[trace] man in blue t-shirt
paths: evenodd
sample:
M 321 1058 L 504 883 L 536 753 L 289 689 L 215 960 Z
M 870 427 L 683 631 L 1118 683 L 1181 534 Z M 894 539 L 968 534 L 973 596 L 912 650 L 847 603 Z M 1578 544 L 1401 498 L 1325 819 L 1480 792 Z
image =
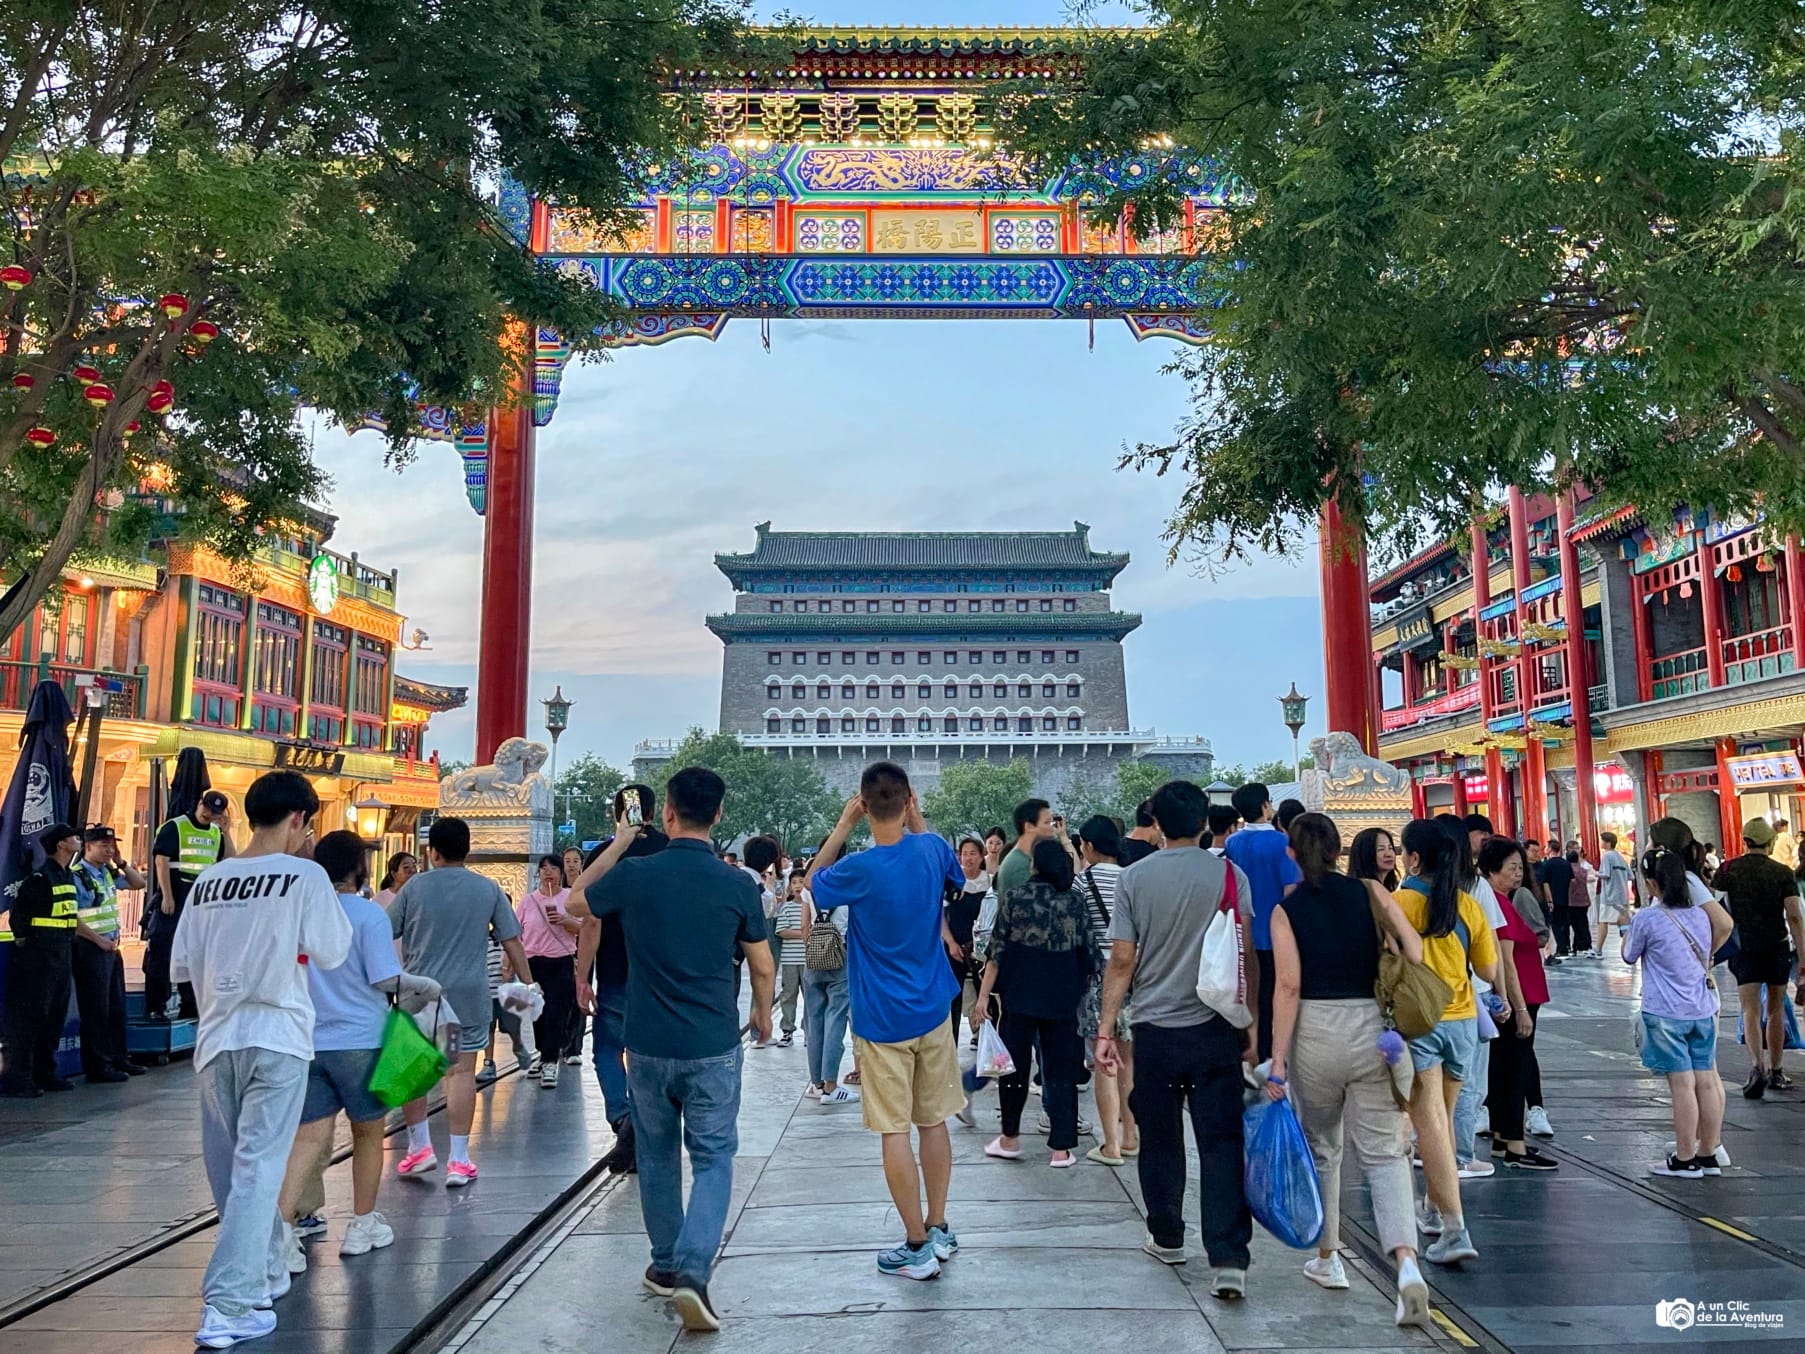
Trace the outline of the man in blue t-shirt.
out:
M 951 1169 L 951 1144 L 945 1121 L 965 1105 L 949 1008 L 957 987 L 946 959 L 957 951 L 941 908 L 947 884 L 963 887 L 964 873 L 947 841 L 927 831 L 906 773 L 893 763 L 879 762 L 865 769 L 860 786 L 814 861 L 807 883 L 817 909 L 848 908 L 848 961 L 853 1035 L 861 1072 L 864 1126 L 881 1134 L 885 1177 L 906 1232 L 905 1242 L 878 1255 L 880 1272 L 915 1279 L 931 1279 L 959 1247 L 945 1216 Z M 843 860 L 838 859 L 852 830 L 868 816 L 874 845 Z M 920 1169 L 910 1142 L 911 1125 L 920 1133 Z M 928 1209 L 924 1213 L 920 1194 L 925 1176 Z
M 1272 995 L 1275 973 L 1270 927 L 1272 915 L 1281 901 L 1302 879 L 1301 871 L 1290 856 L 1287 837 L 1275 827 L 1268 786 L 1251 781 L 1235 789 L 1231 802 L 1243 821 L 1243 827 L 1227 838 L 1223 854 L 1246 874 L 1252 887 L 1254 910 L 1251 936 L 1261 972 L 1257 1018 L 1258 1059 L 1263 1062 L 1271 1056 L 1272 1026 Z

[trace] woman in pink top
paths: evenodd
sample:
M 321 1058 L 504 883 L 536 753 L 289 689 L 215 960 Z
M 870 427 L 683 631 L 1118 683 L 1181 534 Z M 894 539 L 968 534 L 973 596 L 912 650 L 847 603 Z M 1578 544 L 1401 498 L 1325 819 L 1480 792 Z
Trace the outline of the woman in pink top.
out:
M 1494 1159 L 1504 1168 L 1530 1172 L 1557 1171 L 1559 1162 L 1525 1143 L 1526 1117 L 1532 1094 L 1532 1075 L 1536 1070 L 1534 1040 L 1540 1010 L 1550 999 L 1537 938 L 1511 900 L 1523 880 L 1527 861 L 1519 842 L 1495 835 L 1486 840 L 1479 853 L 1478 866 L 1501 901 L 1505 924 L 1497 934 L 1502 956 L 1500 975 L 1511 1013 L 1499 1023 L 1499 1034 L 1492 1046 L 1488 1085 Z
M 534 1024 L 535 1041 L 541 1057 L 540 1084 L 546 1088 L 556 1087 L 576 1008 L 575 957 L 580 922 L 567 914 L 562 858 L 549 854 L 542 857 L 538 867 L 538 887 L 524 896 L 516 907 L 532 979 L 542 988 L 545 1008 Z

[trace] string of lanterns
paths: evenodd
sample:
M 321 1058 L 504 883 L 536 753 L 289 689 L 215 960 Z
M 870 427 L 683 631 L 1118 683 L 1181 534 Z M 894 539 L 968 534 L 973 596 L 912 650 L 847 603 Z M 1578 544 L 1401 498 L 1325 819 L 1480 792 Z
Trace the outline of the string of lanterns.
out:
M 86 360 L 70 369 L 69 377 L 80 386 L 83 399 L 91 407 L 102 413 L 119 397 L 113 387 L 104 380 L 102 370 Z M 171 414 L 175 406 L 175 387 L 169 379 L 159 379 L 148 388 L 144 407 L 147 412 L 164 418 Z M 172 328 L 180 323 L 192 308 L 188 296 L 172 291 L 157 297 L 156 306 Z M 216 322 L 198 318 L 188 325 L 187 335 L 195 345 L 194 356 L 200 356 L 222 333 Z M 30 270 L 16 263 L 0 267 L 0 286 L 13 293 L 23 291 L 34 279 Z M 57 443 L 57 431 L 39 424 L 26 430 L 25 441 L 35 448 L 48 449 Z M 22 370 L 11 377 L 11 384 L 21 395 L 36 388 L 37 378 Z M 119 431 L 124 440 L 141 429 L 136 418 Z

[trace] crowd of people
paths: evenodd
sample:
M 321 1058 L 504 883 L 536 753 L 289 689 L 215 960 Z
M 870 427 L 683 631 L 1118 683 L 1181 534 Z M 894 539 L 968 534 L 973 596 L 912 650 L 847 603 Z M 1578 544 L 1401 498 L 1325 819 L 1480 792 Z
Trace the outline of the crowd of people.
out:
M 1098 814 L 1072 829 L 1045 799 L 1025 800 L 1005 827 L 951 841 L 928 828 L 905 770 L 877 762 L 808 861 L 767 835 L 716 851 L 725 784 L 706 767 L 674 772 L 660 805 L 643 785 L 615 796 L 615 835 L 591 850 L 544 856 L 519 900 L 468 866 L 470 827 L 451 815 L 432 823 L 423 856 L 394 855 L 373 887 L 364 843 L 347 831 L 314 836 L 318 799 L 302 775 L 265 774 L 243 799 L 250 841 L 235 853 L 208 803 L 158 833 L 154 864 L 168 935 L 168 1011 L 195 1010 L 204 1162 L 221 1219 L 196 1341 L 220 1349 L 275 1329 L 274 1304 L 307 1265 L 306 1242 L 327 1232 L 322 1182 L 340 1113 L 352 1124 L 352 1207 L 339 1250 L 352 1257 L 392 1245 L 396 1233 L 378 1208 L 389 1106 L 371 1090 L 392 1010 L 428 1013 L 445 1054 L 446 1188 L 478 1180 L 469 1142 L 479 1092 L 497 1079 L 496 1034 L 510 1038 L 525 1076 L 553 1091 L 588 1037 L 613 1144 L 607 1167 L 636 1174 L 651 1254 L 643 1286 L 671 1300 L 688 1330 L 719 1329 L 707 1285 L 729 1213 L 745 1052 L 806 1043 L 806 1099 L 828 1109 L 855 1104 L 871 1132 L 903 1236 L 875 1257 L 880 1273 L 927 1281 L 956 1257 L 951 1124 L 998 1118 L 983 1155 L 1023 1163 L 1029 1113 L 1046 1139 L 1046 1167 L 1135 1169 L 1146 1206 L 1145 1254 L 1168 1265 L 1186 1263 L 1187 1118 L 1197 1152 L 1201 1242 L 1218 1299 L 1245 1296 L 1253 1216 L 1244 1187 L 1243 1109 L 1262 1095 L 1296 1109 L 1320 1185 L 1325 1225 L 1304 1275 L 1327 1290 L 1351 1286 L 1340 1255 L 1341 1172 L 1350 1145 L 1369 1187 L 1377 1239 L 1395 1266 L 1399 1326 L 1429 1320 L 1422 1268 L 1478 1259 L 1461 1192 L 1498 1171 L 1556 1172 L 1535 1041 L 1556 966 L 1602 955 L 1615 926 L 1622 960 L 1641 969 L 1637 1043 L 1644 1065 L 1670 1085 L 1675 1144 L 1654 1172 L 1688 1179 L 1722 1174 L 1724 1087 L 1716 1067 L 1719 962 L 1733 975 L 1751 1060 L 1745 1096 L 1787 1089 L 1788 986 L 1805 943 L 1799 875 L 1776 857 L 1780 831 L 1759 817 L 1743 825 L 1744 851 L 1719 868 L 1682 820 L 1654 822 L 1635 870 L 1606 832 L 1601 855 L 1497 834 L 1483 814 L 1442 815 L 1344 837 L 1333 819 L 1245 784 L 1222 806 L 1187 780 L 1168 781 L 1126 823 Z M 109 829 L 56 826 L 39 835 L 45 860 L 10 910 L 19 945 L 7 999 L 5 1094 L 59 1092 L 48 1013 L 78 985 L 87 1079 L 106 1084 L 141 1071 L 125 1056 L 117 891 L 148 882 L 122 859 Z M 1220 1011 L 1205 1000 L 1198 967 L 1206 931 L 1224 914 L 1239 934 L 1241 1006 Z M 395 1172 L 414 1181 L 441 1171 L 424 1096 L 402 1107 L 408 1140 Z M 992 1063 L 965 1054 L 984 1041 L 997 1065 L 995 1110 L 979 1105 Z M 1083 1088 L 1093 1091 L 1096 1125 L 1081 1114 Z

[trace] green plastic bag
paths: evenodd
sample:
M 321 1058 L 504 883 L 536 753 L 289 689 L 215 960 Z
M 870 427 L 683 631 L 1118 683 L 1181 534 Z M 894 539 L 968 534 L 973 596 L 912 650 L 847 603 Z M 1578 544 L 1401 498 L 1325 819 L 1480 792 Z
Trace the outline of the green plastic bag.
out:
M 381 1048 L 369 1082 L 369 1090 L 388 1107 L 396 1108 L 421 1097 L 442 1079 L 448 1067 L 448 1060 L 436 1044 L 422 1033 L 414 1020 L 396 1006 L 391 1006 L 386 1021 Z

